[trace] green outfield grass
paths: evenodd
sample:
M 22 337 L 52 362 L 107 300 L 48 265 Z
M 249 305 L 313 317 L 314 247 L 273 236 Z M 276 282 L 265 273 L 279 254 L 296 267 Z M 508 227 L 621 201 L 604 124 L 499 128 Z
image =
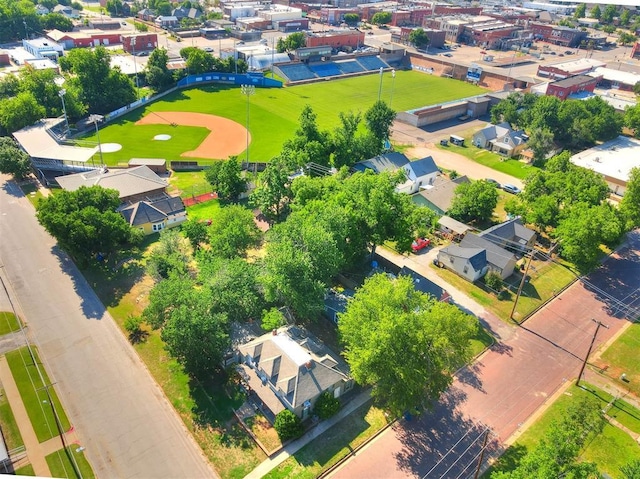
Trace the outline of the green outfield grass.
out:
M 284 142 L 291 137 L 297 127 L 299 114 L 306 104 L 310 104 L 316 114 L 319 127 L 323 129 L 332 129 L 339 123 L 339 112 L 358 111 L 363 113 L 374 104 L 378 97 L 381 77 L 377 74 L 277 89 L 256 89 L 256 94 L 250 97 L 250 130 L 252 137 L 250 156 L 252 160 L 267 161 L 279 153 Z M 169 161 L 189 158 L 180 158 L 180 152 L 191 150 L 205 138 L 206 129 L 191 127 L 172 127 L 168 125 L 153 125 L 137 126 L 133 123 L 151 112 L 178 111 L 206 113 L 226 117 L 245 126 L 247 113 L 247 98 L 240 93 L 240 88 L 223 85 L 209 85 L 201 88 L 177 91 L 146 107 L 138 109 L 100 130 L 100 139 L 102 143 L 113 142 L 123 144 L 123 149 L 117 152 L 104 154 L 104 160 L 109 166 L 127 162 L 132 157 L 164 158 Z M 459 99 L 483 93 L 485 89 L 463 82 L 412 71 L 398 71 L 395 80 L 386 72 L 382 78 L 381 99 L 389 103 L 393 92 L 392 106 L 397 112 Z M 158 134 L 169 134 L 173 138 L 168 141 L 155 141 L 151 138 Z M 97 141 L 96 135 L 84 138 L 93 141 Z

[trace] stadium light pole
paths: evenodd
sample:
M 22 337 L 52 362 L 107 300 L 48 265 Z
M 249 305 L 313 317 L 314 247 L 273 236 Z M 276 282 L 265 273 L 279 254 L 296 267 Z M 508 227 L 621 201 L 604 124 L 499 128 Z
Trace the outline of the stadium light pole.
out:
M 61 98 L 65 123 L 66 130 L 65 131 L 65 137 L 69 130 L 69 126 L 65 103 L 64 98 L 65 93 L 66 95 L 66 90 L 64 89 L 60 89 L 58 93 L 59 97 Z
M 390 99 L 389 107 L 391 108 L 393 97 L 393 93 L 395 80 L 396 72 L 394 68 L 391 73 L 392 75 L 392 83 Z
M 99 153 L 100 157 L 101 165 L 104 165 L 103 157 L 100 139 L 98 125 L 98 121 L 102 121 L 104 117 L 100 115 L 92 114 L 94 115 L 90 115 L 89 120 L 93 122 L 95 127 L 98 143 Z
M 380 79 L 379 84 L 378 99 L 378 103 L 381 99 L 382 84 L 383 76 L 383 67 L 380 67 L 379 72 Z
M 249 167 L 249 130 L 250 108 L 250 97 L 255 94 L 255 85 L 241 85 L 241 93 L 247 97 L 246 114 L 246 156 L 247 170 Z

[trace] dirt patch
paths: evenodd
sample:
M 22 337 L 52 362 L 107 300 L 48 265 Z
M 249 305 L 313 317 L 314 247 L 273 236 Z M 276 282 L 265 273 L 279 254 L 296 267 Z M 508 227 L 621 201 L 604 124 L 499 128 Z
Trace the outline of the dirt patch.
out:
M 213 159 L 226 159 L 230 156 L 239 154 L 246 149 L 246 139 L 247 131 L 245 127 L 234 121 L 218 116 L 200 113 L 186 112 L 162 112 L 158 114 L 152 112 L 136 122 L 136 125 L 160 124 L 202 127 L 208 128 L 211 132 L 195 150 L 181 153 L 181 157 L 187 157 Z M 249 133 L 249 142 L 251 138 Z

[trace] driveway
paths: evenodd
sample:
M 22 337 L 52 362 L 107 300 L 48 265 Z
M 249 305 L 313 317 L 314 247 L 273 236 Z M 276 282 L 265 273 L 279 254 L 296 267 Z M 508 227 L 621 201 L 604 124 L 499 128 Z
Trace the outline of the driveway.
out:
M 509 338 L 495 345 L 475 363 L 459 373 L 452 386 L 433 411 L 409 423 L 403 420 L 360 452 L 332 476 L 338 478 L 366 477 L 371 478 L 456 478 L 474 472 L 485 429 L 490 429 L 488 457 L 497 454 L 506 440 L 520 429 L 528 418 L 569 381 L 575 380 L 596 327 L 592 319 L 602 320 L 610 329 L 601 329 L 595 347 L 605 343 L 629 320 L 613 303 L 612 297 L 626 304 L 632 304 L 640 275 L 640 232 L 629 233 L 629 247 L 623 248 L 605 262 L 602 268 L 585 278 L 587 284 L 578 281 L 531 318 Z
M 173 408 L 102 304 L 74 265 L 36 221 L 33 208 L 14 183 L 0 174 L 0 276 L 8 288 L 19 315 L 26 320 L 30 336 L 40 351 L 43 362 L 97 477 L 208 478 L 217 477 Z M 0 298 L 0 305 L 7 305 L 7 298 Z

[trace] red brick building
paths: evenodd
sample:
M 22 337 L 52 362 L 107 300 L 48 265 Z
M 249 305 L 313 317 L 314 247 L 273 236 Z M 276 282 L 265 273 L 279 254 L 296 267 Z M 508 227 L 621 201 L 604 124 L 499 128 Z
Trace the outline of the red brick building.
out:
M 445 32 L 440 30 L 434 30 L 426 28 L 427 29 L 423 29 L 426 34 L 429 41 L 429 48 L 440 48 L 444 46 L 445 40 Z M 398 43 L 409 44 L 409 35 L 415 29 L 410 27 L 400 27 L 400 35 L 392 33 L 392 41 Z
M 139 33 L 141 34 L 127 35 L 122 35 L 122 41 L 123 49 L 127 52 L 132 54 L 144 51 L 154 50 L 158 46 L 157 33 Z
M 66 49 L 92 47 L 102 45 L 107 46 L 121 43 L 121 37 L 120 33 L 114 32 L 108 32 L 96 30 L 90 31 L 87 30 L 75 32 L 64 32 L 57 30 L 51 30 L 45 35 L 50 39 L 60 44 Z
M 571 94 L 585 91 L 593 93 L 596 86 L 601 77 L 596 78 L 585 75 L 576 75 L 571 77 L 550 83 L 547 88 L 546 95 L 552 95 L 564 101 Z
M 575 47 L 579 46 L 582 40 L 586 38 L 587 33 L 581 30 L 567 27 L 532 22 L 529 25 L 529 29 L 536 39 L 540 39 L 553 44 L 569 47 Z
M 333 31 L 309 33 L 306 38 L 306 47 L 329 46 L 336 49 L 347 46 L 353 48 L 357 48 L 364 45 L 365 35 L 364 33 L 357 30 L 337 30 Z

